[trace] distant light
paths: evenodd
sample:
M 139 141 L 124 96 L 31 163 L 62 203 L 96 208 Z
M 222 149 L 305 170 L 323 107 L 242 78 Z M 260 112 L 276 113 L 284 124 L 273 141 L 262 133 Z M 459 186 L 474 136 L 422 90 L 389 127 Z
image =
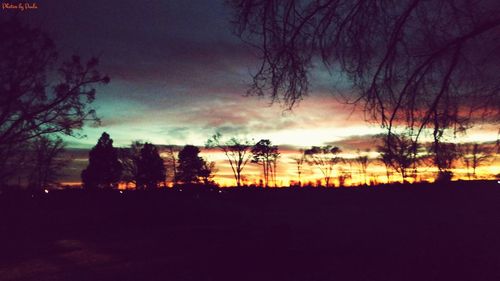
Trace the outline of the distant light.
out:
M 49 192 L 49 190 L 48 189 L 44 189 L 44 191 L 47 195 Z
M 180 192 L 182 192 L 182 189 L 179 189 Z
M 121 194 L 123 194 L 123 191 L 121 190 L 118 192 Z
M 219 190 L 218 193 L 222 193 L 222 190 Z

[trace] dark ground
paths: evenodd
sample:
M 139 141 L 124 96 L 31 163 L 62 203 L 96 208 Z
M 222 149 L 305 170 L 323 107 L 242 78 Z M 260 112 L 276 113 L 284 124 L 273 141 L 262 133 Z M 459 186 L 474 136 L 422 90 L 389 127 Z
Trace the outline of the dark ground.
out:
M 301 190 L 198 192 L 104 192 L 90 194 L 86 192 L 71 190 L 36 194 L 33 199 L 29 193 L 0 194 L 0 280 L 83 280 L 253 280 L 298 280 L 302 281 L 331 280 L 423 280 L 468 280 L 475 281 L 500 280 L 500 185 L 495 182 L 471 182 L 442 186 L 431 185 L 324 190 Z

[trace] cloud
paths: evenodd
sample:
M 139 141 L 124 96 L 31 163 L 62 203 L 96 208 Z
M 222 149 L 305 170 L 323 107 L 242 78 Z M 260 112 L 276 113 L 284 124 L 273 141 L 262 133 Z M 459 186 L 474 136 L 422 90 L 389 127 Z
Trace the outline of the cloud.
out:
M 378 134 L 374 135 L 355 135 L 344 138 L 340 140 L 334 141 L 327 143 L 327 144 L 340 147 L 343 151 L 354 151 L 358 150 L 358 149 L 362 151 L 367 150 L 376 150 L 377 146 L 381 144 L 381 135 Z

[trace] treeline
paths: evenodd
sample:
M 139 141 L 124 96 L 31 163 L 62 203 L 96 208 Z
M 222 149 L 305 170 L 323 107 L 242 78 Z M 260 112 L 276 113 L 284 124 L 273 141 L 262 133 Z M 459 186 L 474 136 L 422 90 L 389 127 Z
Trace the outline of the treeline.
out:
M 84 189 L 91 189 L 117 188 L 119 183 L 124 183 L 127 187 L 132 186 L 138 189 L 153 189 L 162 186 L 167 186 L 166 178 L 167 170 L 164 161 L 160 155 L 159 149 L 153 144 L 147 142 L 143 143 L 136 141 L 128 148 L 114 148 L 113 141 L 107 133 L 103 133 L 98 142 L 89 153 L 89 163 L 86 169 L 82 171 L 81 176 Z M 177 160 L 172 149 L 174 179 L 175 184 L 195 184 L 202 183 L 206 185 L 213 184 L 214 163 L 205 161 L 202 157 L 199 156 L 200 151 L 198 147 L 191 145 L 186 145 L 178 153 Z
M 478 143 L 441 143 L 439 156 L 434 153 L 433 144 L 414 146 L 410 140 L 399 137 L 389 143 L 383 135 L 374 140 L 375 150 L 359 149 L 345 154 L 340 147 L 331 145 L 315 146 L 292 153 L 288 161 L 294 168 L 288 170 L 289 186 L 322 186 L 327 187 L 361 185 L 373 185 L 382 182 L 416 182 L 433 178 L 438 181 L 449 181 L 455 178 L 478 179 L 478 168 L 498 160 L 498 144 Z M 209 161 L 200 156 L 200 148 L 192 145 L 179 146 L 163 145 L 158 146 L 148 142 L 135 141 L 128 147 L 114 147 L 112 138 L 104 132 L 95 146 L 90 150 L 88 166 L 80 173 L 83 188 L 91 190 L 123 187 L 127 188 L 148 189 L 186 185 L 202 185 L 215 186 L 219 184 L 214 179 L 218 170 L 214 161 Z M 282 153 L 277 145 L 273 145 L 270 140 L 264 139 L 255 142 L 234 137 L 226 138 L 217 132 L 206 141 L 205 148 L 218 151 L 224 155 L 234 177 L 234 186 L 239 187 L 251 185 L 264 188 L 282 186 L 277 176 Z M 40 136 L 26 143 L 22 150 L 17 150 L 16 161 L 7 166 L 11 172 L 10 182 L 2 184 L 2 188 L 9 186 L 26 187 L 36 190 L 60 186 L 59 179 L 64 175 L 62 171 L 73 161 L 66 153 L 64 142 L 59 137 Z M 258 165 L 261 170 L 260 176 L 249 183 L 245 170 L 248 164 Z M 385 166 L 385 175 L 374 176 L 370 169 L 381 165 Z M 463 169 L 459 175 L 452 174 L 456 167 Z M 315 172 L 318 177 L 314 178 L 309 175 Z
M 451 170 L 460 160 L 462 166 L 466 168 L 469 180 L 477 177 L 476 169 L 494 157 L 495 147 L 482 144 L 448 144 L 440 149 L 449 149 L 448 158 L 438 158 L 432 154 L 432 147 L 417 147 L 419 157 L 414 158 L 414 147 L 403 139 L 397 139 L 396 146 L 389 146 L 383 142 L 377 148 L 376 154 L 369 150 L 357 150 L 353 158 L 342 157 L 342 149 L 336 146 L 314 146 L 308 149 L 299 150 L 294 159 L 297 178 L 290 185 L 295 186 L 314 185 L 327 187 L 353 185 L 354 174 L 358 175 L 358 184 L 374 184 L 369 180 L 368 167 L 376 162 L 385 163 L 387 182 L 394 181 L 394 174 L 399 174 L 402 182 L 417 181 L 418 168 L 435 164 L 438 169 L 436 181 L 451 181 L 453 174 Z M 134 187 L 138 189 L 153 189 L 161 187 L 184 185 L 218 185 L 213 179 L 217 170 L 214 161 L 208 161 L 199 155 L 201 149 L 192 145 L 186 145 L 180 149 L 169 146 L 158 147 L 151 143 L 135 141 L 127 148 L 113 148 L 113 141 L 107 133 L 103 133 L 96 145 L 89 153 L 89 164 L 81 173 L 83 186 L 87 189 L 98 189 L 117 188 L 120 183 L 127 188 Z M 259 183 L 254 185 L 261 187 L 276 187 L 278 165 L 281 154 L 278 146 L 265 139 L 253 143 L 247 140 L 234 137 L 225 140 L 218 132 L 207 140 L 205 148 L 218 150 L 224 154 L 233 174 L 235 186 L 240 187 L 248 184 L 244 180 L 243 172 L 248 163 L 260 165 L 262 171 Z M 303 175 L 306 164 L 323 175 L 316 183 L 303 182 Z M 162 159 L 160 149 L 165 155 Z

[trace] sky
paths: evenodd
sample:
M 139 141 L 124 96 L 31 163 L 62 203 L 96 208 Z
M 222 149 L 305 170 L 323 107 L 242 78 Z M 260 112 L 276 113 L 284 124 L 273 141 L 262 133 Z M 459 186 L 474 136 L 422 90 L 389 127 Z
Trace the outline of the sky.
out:
M 98 56 L 100 60 L 99 70 L 111 77 L 111 83 L 98 87 L 96 99 L 93 105 L 102 121 L 101 126 L 85 126 L 81 132 L 86 138 L 65 138 L 68 148 L 91 148 L 104 130 L 110 134 L 116 146 L 127 146 L 134 140 L 148 141 L 157 144 L 195 145 L 202 146 L 213 133 L 220 132 L 226 136 L 236 136 L 253 140 L 269 139 L 275 144 L 296 148 L 333 143 L 351 150 L 357 149 L 353 143 L 361 148 L 373 143 L 372 136 L 382 132 L 379 126 L 365 121 L 362 114 L 343 102 L 336 93 L 346 91 L 346 81 L 318 66 L 311 74 L 311 91 L 309 96 L 290 112 L 278 104 L 271 105 L 267 97 L 244 96 L 259 61 L 256 51 L 243 43 L 232 33 L 231 12 L 222 0 L 210 1 L 142 1 L 120 0 L 94 1 L 72 0 L 54 1 L 38 1 L 38 9 L 21 13 L 27 21 L 47 31 L 53 38 L 59 50 L 61 60 L 77 53 L 83 57 Z M 494 141 L 498 132 L 486 127 L 473 130 L 464 139 L 473 141 Z
M 96 56 L 100 58 L 100 70 L 111 77 L 111 84 L 98 87 L 97 97 L 93 105 L 102 121 L 99 127 L 86 126 L 83 131 L 86 138 L 66 138 L 69 146 L 89 148 L 94 145 L 103 131 L 108 132 L 119 146 L 127 146 L 134 140 L 142 140 L 160 144 L 186 144 L 203 145 L 206 139 L 216 131 L 229 135 L 235 135 L 256 139 L 269 138 L 273 143 L 300 146 L 322 145 L 329 142 L 362 135 L 372 135 L 382 132 L 378 125 L 365 122 L 361 113 L 354 111 L 351 105 L 344 104 L 337 93 L 345 88 L 346 82 L 318 67 L 311 74 L 311 94 L 292 111 L 287 111 L 278 104 L 270 105 L 270 99 L 245 96 L 252 74 L 259 62 L 257 53 L 232 33 L 231 11 L 222 0 L 210 1 L 148 1 L 110 0 L 101 2 L 74 0 L 59 1 L 38 1 L 38 9 L 22 13 L 27 20 L 49 32 L 59 49 L 61 60 L 77 53 L 84 57 Z M 495 140 L 497 134 L 483 131 L 468 135 L 468 139 Z
M 66 138 L 71 147 L 92 147 L 103 131 L 107 131 L 118 145 L 127 145 L 137 139 L 160 144 L 188 144 L 203 145 L 206 139 L 216 131 L 229 135 L 237 135 L 255 139 L 268 138 L 274 143 L 301 146 L 319 145 L 351 136 L 377 133 L 381 130 L 375 125 L 369 127 L 360 114 L 352 114 L 352 107 L 342 104 L 332 89 L 335 82 L 341 86 L 340 79 L 330 76 L 324 69 L 313 72 L 311 95 L 294 110 L 288 111 L 278 104 L 271 105 L 269 99 L 245 95 L 252 74 L 259 62 L 256 51 L 243 43 L 232 33 L 231 12 L 222 1 L 108 1 L 98 4 L 93 1 L 41 1 L 37 10 L 26 12 L 29 21 L 49 32 L 60 50 L 61 59 L 77 53 L 85 58 L 94 55 L 100 58 L 100 70 L 110 76 L 112 83 L 98 88 L 97 97 L 93 105 L 102 121 L 101 127 L 86 126 L 83 131 L 87 138 L 78 139 Z

